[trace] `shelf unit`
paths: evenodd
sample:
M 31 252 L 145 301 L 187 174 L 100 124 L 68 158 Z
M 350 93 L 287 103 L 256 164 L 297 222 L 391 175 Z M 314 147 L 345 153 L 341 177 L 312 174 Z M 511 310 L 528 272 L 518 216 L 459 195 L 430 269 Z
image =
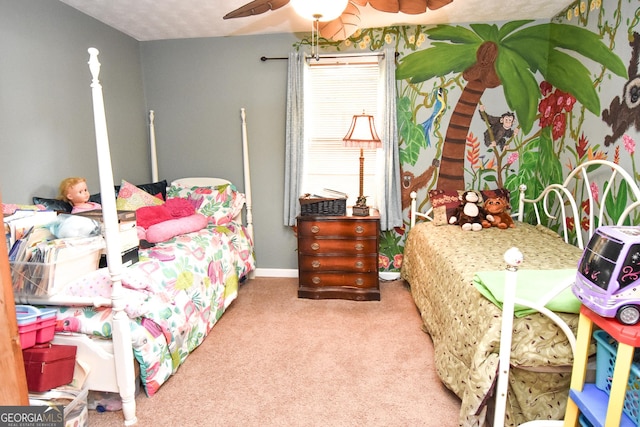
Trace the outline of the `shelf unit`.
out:
M 636 427 L 635 423 L 623 412 L 624 401 L 635 348 L 640 346 L 640 325 L 629 326 L 621 324 L 615 319 L 601 317 L 582 305 L 580 312 L 576 345 L 576 353 L 572 373 L 569 397 L 565 417 L 565 426 L 577 426 L 580 413 L 594 426 L 619 427 Z M 617 355 L 614 368 L 611 386 L 610 395 L 599 389 L 592 383 L 585 384 L 587 365 L 594 324 L 605 331 L 618 342 Z

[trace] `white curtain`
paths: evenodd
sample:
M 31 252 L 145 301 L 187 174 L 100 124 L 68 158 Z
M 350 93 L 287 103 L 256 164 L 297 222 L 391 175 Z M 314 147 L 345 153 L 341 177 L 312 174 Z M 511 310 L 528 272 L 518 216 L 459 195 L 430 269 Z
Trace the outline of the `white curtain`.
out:
M 286 134 L 285 167 L 284 214 L 284 226 L 294 226 L 300 211 L 298 198 L 300 194 L 299 188 L 302 178 L 302 174 L 304 147 L 304 71 L 306 64 L 303 52 L 291 52 L 289 56 L 288 69 L 287 103 L 286 108 Z
M 395 48 L 389 45 L 384 51 L 384 57 L 382 61 L 382 69 L 384 85 L 384 103 L 382 112 L 384 128 L 379 130 L 382 135 L 384 163 L 384 169 L 381 183 L 378 187 L 378 197 L 381 219 L 381 230 L 390 230 L 396 227 L 402 227 L 403 223 L 401 200 L 400 173 L 398 138 L 396 115 L 396 90 L 395 67 Z
M 403 226 L 401 201 L 399 156 L 396 114 L 395 48 L 387 47 L 384 52 L 383 64 L 381 72 L 384 83 L 384 102 L 382 114 L 384 124 L 384 128 L 378 131 L 382 134 L 384 163 L 377 200 L 379 201 L 382 231 Z M 304 127 L 304 72 L 306 65 L 304 53 L 292 52 L 289 56 L 288 73 L 287 110 L 286 127 L 284 222 L 285 226 L 292 226 L 296 224 L 296 218 L 300 211 L 298 198 L 300 194 L 299 186 L 301 181 L 303 163 Z

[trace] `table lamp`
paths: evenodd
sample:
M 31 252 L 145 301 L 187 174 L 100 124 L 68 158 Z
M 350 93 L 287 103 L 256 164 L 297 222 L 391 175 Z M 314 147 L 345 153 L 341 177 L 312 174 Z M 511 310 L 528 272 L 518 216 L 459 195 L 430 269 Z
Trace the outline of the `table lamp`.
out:
M 382 143 L 376 132 L 374 124 L 374 119 L 372 115 L 366 115 L 364 112 L 360 115 L 354 115 L 352 121 L 350 128 L 346 136 L 343 138 L 344 146 L 349 147 L 355 147 L 360 148 L 359 192 L 356 203 L 353 207 L 352 214 L 355 216 L 369 216 L 369 208 L 366 204 L 366 198 L 363 194 L 364 159 L 363 148 L 376 149 L 382 147 Z

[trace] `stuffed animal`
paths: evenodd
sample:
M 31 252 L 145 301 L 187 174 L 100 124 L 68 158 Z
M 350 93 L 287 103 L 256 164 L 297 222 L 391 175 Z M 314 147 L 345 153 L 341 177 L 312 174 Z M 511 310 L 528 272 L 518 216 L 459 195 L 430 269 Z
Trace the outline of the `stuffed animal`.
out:
M 463 231 L 480 231 L 483 227 L 482 223 L 486 217 L 483 209 L 479 204 L 480 199 L 479 194 L 473 191 L 466 191 L 459 196 L 460 204 L 456 209 L 454 215 L 450 217 L 449 222 L 451 224 L 460 225 Z
M 484 202 L 484 209 L 487 215 L 487 219 L 482 223 L 485 228 L 492 227 L 490 226 L 501 228 L 499 229 L 515 228 L 515 224 L 509 212 L 510 206 L 506 198 L 497 196 L 487 198 Z M 488 219 L 490 215 L 492 218 Z

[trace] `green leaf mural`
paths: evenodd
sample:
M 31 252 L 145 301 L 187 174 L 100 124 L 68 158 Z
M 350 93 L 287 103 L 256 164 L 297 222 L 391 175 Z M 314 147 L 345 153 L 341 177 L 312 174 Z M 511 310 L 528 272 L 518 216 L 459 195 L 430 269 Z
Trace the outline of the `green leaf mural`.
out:
M 426 142 L 424 134 L 420 126 L 414 123 L 411 111 L 411 99 L 404 97 L 397 100 L 397 115 L 398 131 L 404 143 L 400 148 L 399 153 L 401 163 L 415 165 L 419 157 L 420 149 L 426 147 Z
M 602 41 L 600 36 L 584 28 L 564 24 L 548 23 L 529 26 L 530 20 L 506 22 L 501 28 L 494 24 L 471 24 L 469 28 L 459 26 L 439 25 L 425 31 L 432 42 L 431 47 L 410 54 L 401 60 L 396 72 L 396 78 L 416 83 L 452 73 L 461 73 L 466 82 L 459 100 L 452 113 L 442 149 L 442 155 L 438 178 L 438 187 L 442 189 L 465 189 L 464 174 L 465 139 L 468 133 L 473 115 L 486 89 L 502 86 L 507 104 L 515 113 L 521 128 L 526 133 L 530 132 L 536 119 L 538 100 L 542 97 L 535 74 L 539 73 L 552 85 L 572 95 L 590 111 L 599 115 L 600 110 L 599 99 L 589 71 L 577 57 L 581 56 L 601 64 L 615 74 L 625 77 L 627 73 L 624 64 Z M 542 165 L 555 175 L 558 171 L 558 165 L 547 162 Z M 540 152 L 550 147 L 545 144 L 540 146 Z

